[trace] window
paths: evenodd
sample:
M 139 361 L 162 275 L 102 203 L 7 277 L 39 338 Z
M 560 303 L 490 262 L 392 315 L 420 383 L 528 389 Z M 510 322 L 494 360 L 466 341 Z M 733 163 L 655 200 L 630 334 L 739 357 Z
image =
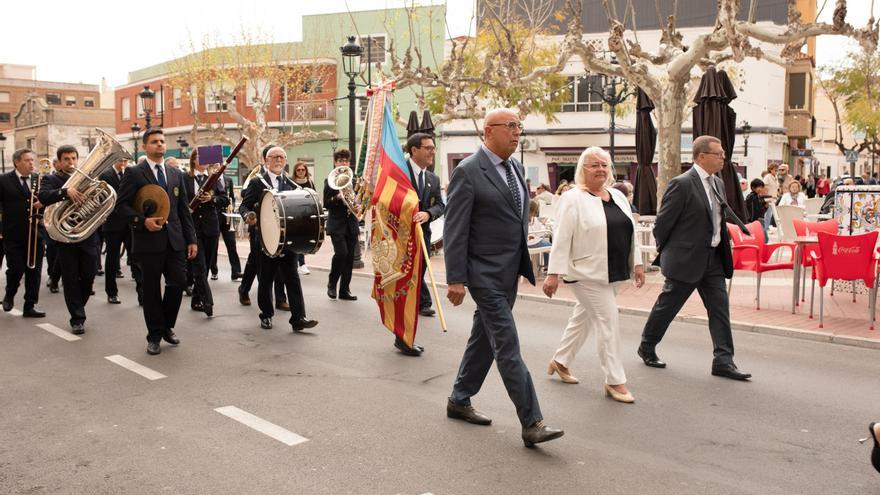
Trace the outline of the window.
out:
M 26 143 L 27 141 L 27 148 L 34 150 L 37 148 L 36 143 L 36 138 L 34 137 L 30 137 L 32 138 L 27 138 Z
M 11 120 L 11 114 L 7 112 L 0 112 L 0 123 L 9 123 Z
M 258 99 L 267 104 L 270 97 L 270 85 L 268 79 L 254 79 L 248 81 L 246 91 L 246 106 L 253 106 L 256 99 Z
M 0 91 L 0 103 L 6 103 L 10 102 L 10 93 L 5 91 Z
M 172 104 L 174 109 L 181 108 L 182 104 L 182 90 L 179 88 L 173 88 L 172 93 Z
M 143 100 L 141 97 L 137 96 L 135 97 L 136 105 L 136 114 L 137 118 L 144 118 L 145 116 L 144 108 L 143 104 Z
M 562 112 L 597 112 L 602 111 L 602 101 L 599 95 L 590 92 L 591 89 L 597 91 L 602 91 L 604 87 L 604 76 L 598 75 L 591 75 L 589 76 L 574 76 L 568 78 L 569 84 L 568 89 L 570 97 L 562 104 Z
M 229 82 L 223 83 L 215 82 L 208 85 L 205 89 L 205 100 L 206 112 L 223 112 L 228 111 L 228 104 L 219 97 L 224 92 L 232 92 L 232 99 L 235 100 L 235 88 L 233 83 Z
M 57 93 L 47 93 L 46 96 L 46 100 L 48 104 L 56 105 L 60 105 L 61 103 L 61 95 Z
M 198 112 L 198 102 L 199 94 L 197 86 L 193 84 L 190 89 L 190 91 L 186 94 L 190 101 L 190 108 L 192 113 L 194 114 Z
M 120 103 L 121 115 L 121 119 L 124 121 L 130 120 L 130 97 L 123 97 Z
M 788 108 L 798 110 L 805 109 L 806 105 L 806 73 L 793 73 L 789 75 L 789 95 Z
M 74 96 L 66 96 L 65 99 L 65 105 L 68 106 L 75 106 L 76 104 L 76 97 Z
M 322 82 L 324 82 L 319 78 L 313 77 L 305 80 L 303 87 L 302 92 L 307 95 L 311 94 L 315 94 L 323 92 Z
M 83 100 L 83 106 L 86 107 L 92 108 L 96 105 L 95 104 L 94 98 L 90 97 L 84 97 Z
M 385 49 L 386 43 L 386 35 L 373 35 L 369 37 L 369 47 L 367 38 L 362 38 L 359 42 L 364 48 L 362 59 L 362 63 L 376 64 L 377 63 L 385 63 L 387 54 Z

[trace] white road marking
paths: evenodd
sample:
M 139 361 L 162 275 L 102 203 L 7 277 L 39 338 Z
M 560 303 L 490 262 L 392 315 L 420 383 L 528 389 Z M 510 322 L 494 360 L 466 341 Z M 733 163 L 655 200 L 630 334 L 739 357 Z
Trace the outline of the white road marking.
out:
M 36 326 L 65 340 L 70 341 L 77 341 L 82 339 L 78 336 L 74 335 L 69 332 L 62 329 L 54 325 L 47 323 L 43 323 L 41 324 L 37 324 Z
M 308 439 L 279 426 L 269 422 L 252 414 L 233 406 L 223 406 L 225 407 L 216 408 L 215 411 L 241 423 L 249 427 L 289 446 L 292 446 L 309 441 Z
M 166 375 L 160 373 L 131 360 L 120 355 L 111 355 L 104 358 L 120 366 L 144 377 L 150 380 L 156 380 L 166 378 Z
M 22 314 L 23 314 L 21 310 L 14 308 L 9 311 L 9 313 L 10 315 L 15 316 L 22 316 Z

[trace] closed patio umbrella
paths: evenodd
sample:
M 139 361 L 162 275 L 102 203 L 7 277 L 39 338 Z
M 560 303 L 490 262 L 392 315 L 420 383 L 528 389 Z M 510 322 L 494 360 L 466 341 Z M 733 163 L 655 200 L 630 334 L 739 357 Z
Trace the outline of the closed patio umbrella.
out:
M 652 121 L 651 112 L 654 108 L 654 104 L 641 88 L 637 90 L 637 117 L 635 130 L 637 167 L 634 195 L 634 200 L 640 215 L 656 215 L 657 207 L 657 183 L 652 167 L 653 157 L 656 149 L 657 131 Z

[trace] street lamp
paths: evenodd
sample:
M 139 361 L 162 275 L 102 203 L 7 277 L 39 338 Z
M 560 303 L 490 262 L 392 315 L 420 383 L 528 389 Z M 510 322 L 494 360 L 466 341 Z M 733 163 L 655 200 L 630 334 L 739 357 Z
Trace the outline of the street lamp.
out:
M 4 136 L 2 132 L 0 132 L 0 167 L 2 167 L 2 173 L 6 173 L 5 166 L 5 141 L 8 139 Z
M 748 141 L 750 133 L 752 126 L 747 122 L 749 121 L 744 121 L 742 127 L 741 125 L 741 130 L 743 135 L 744 145 L 744 149 L 743 156 L 746 157 L 748 156 Z
M 610 107 L 610 120 L 609 129 L 610 137 L 609 148 L 612 165 L 615 163 L 615 158 L 616 106 L 626 100 L 627 98 L 636 94 L 635 88 L 631 89 L 627 80 L 621 81 L 617 76 L 606 76 L 604 86 L 601 91 L 594 89 L 591 78 L 588 85 L 588 92 L 594 94 Z M 615 55 L 611 55 L 610 65 L 620 65 Z M 618 85 L 623 85 L 619 91 Z
M 364 50 L 356 41 L 355 36 L 349 36 L 347 42 L 340 48 L 342 59 L 344 73 L 349 77 L 348 88 L 349 92 L 348 96 L 349 104 L 349 150 L 352 155 L 352 160 L 356 160 L 355 156 L 356 142 L 355 119 L 355 109 L 356 97 L 355 93 L 357 86 L 355 82 L 355 78 L 360 72 L 360 60 Z
M 132 137 L 134 144 L 134 159 L 137 163 L 138 153 L 138 144 L 139 134 L 141 130 L 140 125 L 136 122 L 131 125 L 130 129 L 132 132 Z
M 335 154 L 335 152 L 338 146 L 338 138 L 335 137 L 330 139 L 330 144 L 332 152 L 333 153 Z
M 179 136 L 176 141 L 179 147 L 179 154 L 181 158 L 187 158 L 185 151 L 185 150 L 189 145 L 189 143 L 181 136 Z
M 155 92 L 150 89 L 149 85 L 145 85 L 144 88 L 138 95 L 141 99 L 144 112 L 145 116 L 146 128 L 148 131 L 151 127 L 151 114 L 153 110 L 154 99 L 155 97 Z

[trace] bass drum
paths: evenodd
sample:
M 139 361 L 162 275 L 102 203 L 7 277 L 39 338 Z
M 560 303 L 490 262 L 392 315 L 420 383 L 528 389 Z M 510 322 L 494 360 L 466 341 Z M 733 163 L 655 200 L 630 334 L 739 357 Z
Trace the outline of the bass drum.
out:
M 270 189 L 263 192 L 259 206 L 258 225 L 262 249 L 267 256 L 274 258 L 288 252 L 300 254 L 315 254 L 320 248 L 324 239 L 324 219 L 316 191 L 308 188 L 279 192 Z

